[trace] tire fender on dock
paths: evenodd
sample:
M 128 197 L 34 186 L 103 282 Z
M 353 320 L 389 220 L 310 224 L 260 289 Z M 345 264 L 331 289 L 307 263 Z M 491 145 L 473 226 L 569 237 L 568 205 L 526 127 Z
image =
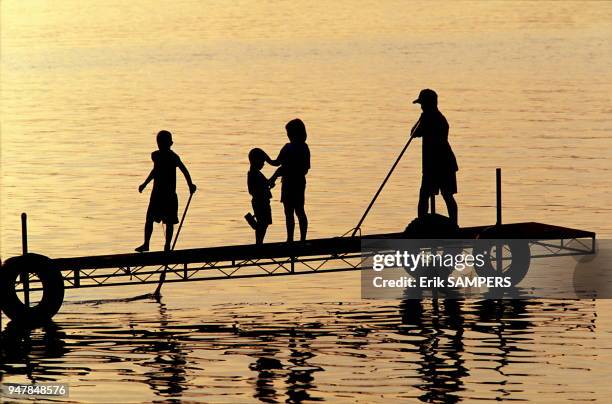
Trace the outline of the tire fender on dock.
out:
M 64 299 L 64 281 L 60 270 L 56 267 L 51 259 L 43 255 L 32 253 L 7 259 L 0 268 L 0 308 L 11 320 L 21 323 L 32 325 L 43 323 L 49 320 L 59 311 Z M 40 281 L 30 287 L 41 285 L 42 289 L 42 297 L 38 303 L 32 304 L 28 307 L 17 294 L 18 280 L 22 273 L 27 272 L 37 276 Z
M 477 274 L 484 277 L 497 277 L 504 276 L 509 277 L 513 287 L 521 282 L 526 275 L 530 267 L 531 257 L 530 249 L 528 240 L 521 240 L 517 239 L 507 240 L 502 240 L 502 249 L 505 250 L 503 267 L 500 271 L 496 266 L 496 257 L 491 253 L 495 246 L 497 252 L 496 240 L 492 239 L 477 239 L 474 244 L 473 253 L 474 257 L 481 254 L 485 255 L 484 265 L 480 267 L 476 266 L 474 268 Z

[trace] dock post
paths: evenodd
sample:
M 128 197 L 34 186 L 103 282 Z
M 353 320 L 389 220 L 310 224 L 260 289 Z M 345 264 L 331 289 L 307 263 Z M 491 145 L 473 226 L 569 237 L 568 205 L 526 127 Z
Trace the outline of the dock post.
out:
M 22 251 L 23 255 L 28 254 L 27 233 L 27 216 L 26 212 L 21 214 L 22 236 Z M 24 298 L 24 303 L 26 307 L 29 307 L 30 300 L 29 297 L 29 273 L 27 268 L 26 271 L 20 275 L 23 283 Z
M 496 226 L 502 226 L 502 206 L 501 183 L 501 168 L 496 168 Z M 496 240 L 496 263 L 497 271 L 500 276 L 503 272 L 503 258 L 504 244 L 500 240 Z
M 496 168 L 496 204 L 497 216 L 496 225 L 499 226 L 502 224 L 502 202 L 501 179 L 501 168 Z
M 436 213 L 435 202 L 435 195 L 431 195 L 430 199 L 431 209 L 431 214 L 435 214 Z

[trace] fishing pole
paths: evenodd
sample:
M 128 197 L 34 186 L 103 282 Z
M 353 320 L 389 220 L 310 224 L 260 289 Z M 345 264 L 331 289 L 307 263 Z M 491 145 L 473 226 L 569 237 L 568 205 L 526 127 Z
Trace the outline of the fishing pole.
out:
M 351 237 L 354 237 L 360 230 L 360 228 L 368 214 L 388 180 L 397 166 L 411 142 L 414 137 L 414 134 L 420 123 L 420 119 L 411 130 L 411 135 L 408 141 L 402 150 L 380 186 L 374 196 L 357 225 L 353 230 Z
M 182 216 L 178 229 L 171 247 L 169 251 L 173 251 L 177 242 L 178 238 L 184 222 L 188 209 L 194 193 L 190 193 L 189 197 Z M 161 289 L 165 280 L 166 276 L 166 272 L 168 267 L 166 264 L 162 273 L 159 280 L 159 283 L 154 293 L 155 296 L 158 297 L 161 295 Z

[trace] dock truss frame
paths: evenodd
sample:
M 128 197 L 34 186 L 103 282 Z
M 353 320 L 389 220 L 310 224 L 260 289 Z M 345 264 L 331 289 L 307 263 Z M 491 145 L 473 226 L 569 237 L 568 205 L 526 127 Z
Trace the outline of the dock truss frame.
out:
M 115 268 L 101 268 L 79 269 L 64 272 L 65 289 L 110 286 L 121 286 L 137 284 L 149 284 L 158 283 L 160 274 L 165 270 L 166 274 L 165 283 L 242 278 L 265 277 L 321 273 L 351 271 L 360 270 L 367 257 L 360 253 L 346 253 L 304 257 L 291 257 L 283 259 L 275 258 L 211 261 L 177 263 L 166 265 L 132 266 L 123 266 Z
M 372 268 L 367 263 L 367 258 L 373 254 L 361 251 L 360 239 L 335 239 L 315 240 L 319 242 L 333 240 L 334 248 L 321 248 L 318 244 L 314 254 L 308 254 L 309 248 L 292 249 L 300 254 L 281 256 L 268 256 L 248 253 L 240 259 L 230 259 L 224 254 L 211 254 L 216 257 L 207 260 L 207 252 L 216 248 L 210 248 L 189 250 L 173 252 L 166 256 L 162 253 L 134 254 L 125 254 L 109 260 L 103 256 L 86 258 L 102 258 L 97 260 L 90 259 L 80 267 L 78 258 L 55 259 L 54 261 L 63 276 L 65 289 L 152 284 L 158 283 L 161 272 L 166 271 L 166 283 L 243 278 L 265 277 L 353 271 Z M 580 237 L 553 239 L 528 240 L 532 259 L 568 256 L 588 255 L 596 253 L 596 241 L 594 235 L 580 235 Z M 31 273 L 29 291 L 41 291 L 40 283 Z M 475 240 L 464 240 L 463 250 L 472 250 Z M 400 238 L 400 233 L 392 235 L 388 234 L 379 236 L 386 239 Z M 154 256 L 146 263 L 138 264 L 139 257 Z M 166 257 L 161 264 L 156 257 Z M 22 282 L 19 283 L 17 291 L 22 291 Z M 252 251 L 257 246 L 244 246 Z M 372 240 L 377 236 L 370 236 Z

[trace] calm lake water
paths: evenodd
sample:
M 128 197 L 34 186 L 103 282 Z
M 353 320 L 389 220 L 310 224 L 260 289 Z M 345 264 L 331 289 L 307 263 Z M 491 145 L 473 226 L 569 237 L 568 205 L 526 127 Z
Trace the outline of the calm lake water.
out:
M 421 88 L 434 87 L 451 126 L 450 139 L 460 164 L 458 201 L 461 226 L 491 224 L 495 219 L 495 167 L 503 168 L 504 220 L 542 222 L 594 231 L 602 238 L 612 237 L 612 117 L 612 2 L 365 2 L 177 1 L 85 2 L 1 2 L 1 258 L 20 254 L 20 212 L 28 212 L 30 250 L 54 257 L 130 252 L 140 243 L 148 196 L 136 190 L 150 170 L 156 132 L 164 128 L 174 132 L 174 150 L 182 157 L 199 189 L 192 202 L 177 248 L 249 243 L 255 238 L 242 216 L 251 208 L 246 183 L 248 149 L 259 146 L 274 156 L 286 141 L 283 124 L 297 116 L 306 122 L 313 160 L 306 195 L 311 237 L 338 236 L 354 226 L 404 143 L 421 110 L 411 103 Z M 612 355 L 612 303 L 606 300 L 452 301 L 361 301 L 358 272 L 287 279 L 236 280 L 166 285 L 163 301 L 126 299 L 152 291 L 152 287 L 70 290 L 53 326 L 18 338 L 19 344 L 3 352 L 0 368 L 1 382 L 54 381 L 70 384 L 71 401 L 138 402 L 172 399 L 219 402 L 326 400 L 345 402 L 496 400 L 610 402 Z M 366 233 L 400 231 L 415 216 L 420 178 L 420 145 L 413 144 L 363 226 Z M 276 188 L 268 241 L 284 240 L 284 219 Z M 179 176 L 180 211 L 188 189 Z M 159 226 L 152 237 L 156 249 L 164 244 Z

